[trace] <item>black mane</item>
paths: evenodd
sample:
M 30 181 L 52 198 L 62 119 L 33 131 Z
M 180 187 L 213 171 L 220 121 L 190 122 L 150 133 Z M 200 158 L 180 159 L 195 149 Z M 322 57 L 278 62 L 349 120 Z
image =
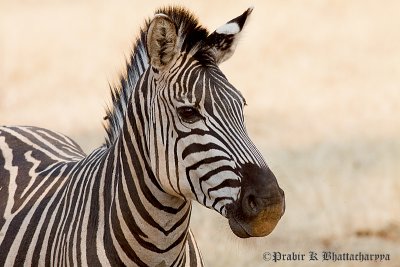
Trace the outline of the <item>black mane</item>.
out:
M 126 66 L 126 74 L 120 76 L 120 85 L 111 89 L 112 105 L 107 107 L 104 127 L 107 133 L 105 146 L 110 147 L 118 137 L 122 129 L 125 115 L 129 102 L 130 98 L 138 80 L 143 73 L 149 66 L 149 60 L 146 48 L 146 40 L 147 30 L 151 21 L 149 18 L 140 32 Z M 200 25 L 196 17 L 188 10 L 182 7 L 177 7 L 173 6 L 159 9 L 155 11 L 155 15 L 161 13 L 167 15 L 174 23 L 178 33 L 178 37 L 183 41 L 181 51 L 189 53 L 193 55 L 201 48 L 203 43 L 209 34 L 209 33 L 204 27 Z

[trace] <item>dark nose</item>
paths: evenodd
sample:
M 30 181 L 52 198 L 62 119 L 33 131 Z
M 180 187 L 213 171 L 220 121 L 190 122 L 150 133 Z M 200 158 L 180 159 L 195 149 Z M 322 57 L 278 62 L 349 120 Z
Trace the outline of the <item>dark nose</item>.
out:
M 232 203 L 227 206 L 227 216 L 229 220 L 229 224 L 232 230 L 238 237 L 245 238 L 253 236 L 266 236 L 272 232 L 281 218 L 285 210 L 285 199 L 283 190 L 279 186 L 274 175 L 270 169 L 258 166 L 254 164 L 246 164 L 240 168 L 242 181 L 240 198 L 236 202 Z
M 278 205 L 282 206 L 282 215 L 285 209 L 284 200 L 284 191 L 279 186 L 275 176 L 270 169 L 261 168 L 255 165 L 247 165 L 243 167 L 243 185 L 242 189 L 241 202 L 243 215 L 250 218 L 256 216 L 269 207 Z

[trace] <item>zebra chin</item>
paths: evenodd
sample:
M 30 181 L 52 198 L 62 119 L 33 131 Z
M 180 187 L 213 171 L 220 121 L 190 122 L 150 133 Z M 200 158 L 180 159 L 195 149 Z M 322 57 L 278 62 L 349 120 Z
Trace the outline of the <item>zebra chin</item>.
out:
M 258 237 L 268 236 L 275 228 L 285 211 L 285 199 L 284 192 L 279 186 L 274 175 L 271 170 L 259 167 L 253 164 L 246 164 L 242 169 L 242 185 L 240 198 L 236 201 L 226 206 L 227 216 L 231 230 L 236 235 L 241 238 Z

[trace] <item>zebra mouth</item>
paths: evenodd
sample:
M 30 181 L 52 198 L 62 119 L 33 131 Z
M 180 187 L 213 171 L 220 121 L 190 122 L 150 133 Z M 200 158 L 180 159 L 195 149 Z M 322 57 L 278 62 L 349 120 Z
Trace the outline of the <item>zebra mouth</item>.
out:
M 230 218 L 229 220 L 229 224 L 232 231 L 235 235 L 241 238 L 247 238 L 252 237 L 238 221 L 234 218 Z
M 283 208 L 279 205 L 274 205 L 260 212 L 257 216 L 253 217 L 244 217 L 243 214 L 237 214 L 232 216 L 228 216 L 229 224 L 232 231 L 235 235 L 241 238 L 258 237 L 263 237 L 269 235 L 275 228 L 283 214 L 283 211 L 277 211 Z

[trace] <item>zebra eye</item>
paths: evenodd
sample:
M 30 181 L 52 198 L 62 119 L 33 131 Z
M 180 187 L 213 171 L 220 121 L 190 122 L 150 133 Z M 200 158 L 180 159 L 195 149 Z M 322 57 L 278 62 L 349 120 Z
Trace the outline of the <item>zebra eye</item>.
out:
M 178 114 L 182 120 L 188 123 L 193 123 L 198 121 L 203 118 L 202 117 L 198 110 L 196 108 L 188 106 L 183 106 L 185 107 L 179 107 L 177 110 Z

